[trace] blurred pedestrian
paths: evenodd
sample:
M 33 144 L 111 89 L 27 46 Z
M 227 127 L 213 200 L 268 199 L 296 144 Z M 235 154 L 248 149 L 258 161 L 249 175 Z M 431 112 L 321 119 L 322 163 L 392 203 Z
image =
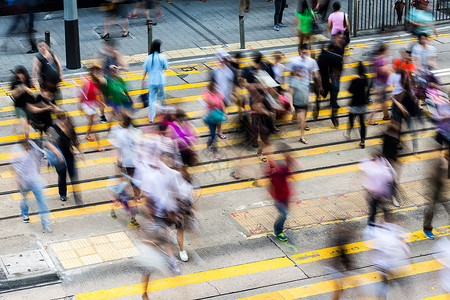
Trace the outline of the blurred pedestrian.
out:
M 433 34 L 438 35 L 435 25 L 435 19 L 432 12 L 430 11 L 429 4 L 429 0 L 416 0 L 416 7 L 411 7 L 406 18 L 409 24 L 411 24 L 413 28 L 412 31 L 416 36 L 418 36 L 423 33 L 429 35 Z
M 128 69 L 128 64 L 124 60 L 122 54 L 118 51 L 115 43 L 112 39 L 104 42 L 103 47 L 99 52 L 95 54 L 95 57 L 101 60 L 101 64 L 100 65 L 105 76 L 110 78 L 112 70 L 110 66 L 117 66 L 120 70 L 127 71 Z M 101 121 L 106 123 L 106 119 Z
M 117 166 L 121 172 L 127 175 L 131 178 L 134 178 L 136 167 L 138 163 L 138 146 L 140 142 L 142 132 L 133 126 L 131 118 L 127 113 L 122 113 L 121 118 L 122 122 L 112 127 L 108 140 L 116 149 Z M 140 196 L 141 192 L 137 185 L 131 182 L 134 194 L 134 200 L 139 203 L 141 202 Z M 139 227 L 139 226 L 133 216 L 129 224 L 135 227 Z
M 315 12 L 319 15 L 321 16 L 321 20 L 323 21 L 326 20 L 326 17 L 329 5 L 330 0 L 312 0 L 312 7 L 314 11 Z
M 143 87 L 145 78 L 148 74 L 147 82 L 149 90 L 148 103 L 149 101 L 149 121 L 153 122 L 156 115 L 156 111 L 158 107 L 163 105 L 165 84 L 166 82 L 164 71 L 168 68 L 168 62 L 167 58 L 161 51 L 161 46 L 162 42 L 157 39 L 152 42 L 151 49 L 150 53 L 145 60 L 143 67 L 144 70 L 142 82 Z
M 109 31 L 109 27 L 116 18 L 119 17 L 123 19 L 124 25 L 124 31 L 121 37 L 128 37 L 130 33 L 129 30 L 129 24 L 125 1 L 123 0 L 111 0 L 109 5 L 107 6 L 105 18 L 104 16 L 103 20 L 104 28 L 104 32 L 101 36 L 101 39 L 109 40 L 110 36 Z
M 381 109 L 383 113 L 383 120 L 390 120 L 390 117 L 388 109 L 387 100 L 387 82 L 391 69 L 391 59 L 389 56 L 389 48 L 387 44 L 383 43 L 378 47 L 376 52 L 376 56 L 374 57 L 373 66 L 375 73 L 375 78 L 374 82 L 376 90 L 378 103 L 380 103 Z M 377 111 L 375 108 L 369 115 L 369 125 L 376 125 L 379 123 L 372 119 Z
M 34 81 L 40 84 L 46 82 L 51 84 L 57 86 L 58 83 L 62 81 L 63 75 L 63 70 L 58 58 L 51 50 L 49 46 L 45 41 L 41 40 L 38 44 L 39 53 L 34 57 L 33 64 L 32 77 Z
M 421 33 L 418 37 L 418 43 L 413 46 L 411 51 L 412 60 L 416 67 L 419 72 L 419 76 L 423 77 L 432 70 L 437 69 L 437 61 L 436 63 L 437 54 L 436 47 L 429 45 L 429 36 L 425 33 Z
M 450 202 L 445 197 L 444 193 L 444 189 L 449 180 L 446 177 L 446 166 L 448 163 L 445 158 L 438 158 L 433 161 L 430 168 L 430 177 L 428 180 L 428 185 L 425 185 L 430 189 L 427 192 L 428 203 L 424 210 L 423 231 L 426 237 L 430 239 L 434 239 L 435 237 L 433 231 L 432 221 L 433 221 L 435 211 L 438 204 L 442 204 L 447 212 L 447 217 L 450 217 Z
M 289 148 L 286 144 L 282 144 L 280 148 L 283 153 L 284 159 L 281 161 L 276 161 L 272 159 L 269 159 L 265 168 L 265 175 L 270 179 L 269 192 L 275 202 L 275 206 L 279 213 L 279 215 L 274 224 L 274 229 L 273 233 L 280 241 L 285 242 L 288 240 L 285 234 L 283 233 L 284 229 L 284 225 L 289 211 L 289 202 L 291 201 L 293 194 L 292 188 L 288 181 L 288 179 L 294 170 L 294 166 L 300 166 L 294 158 L 290 156 L 288 152 Z
M 274 73 L 274 78 L 277 83 L 281 85 L 284 83 L 284 72 L 286 71 L 286 67 L 283 63 L 284 55 L 281 51 L 277 51 L 274 56 L 275 60 L 273 66 L 272 64 L 273 75 Z M 279 90 L 280 92 L 281 86 L 280 85 L 278 92 Z
M 106 76 L 106 79 L 100 79 L 100 87 L 103 93 L 106 98 L 106 102 L 108 106 L 112 107 L 112 116 L 117 119 L 120 119 L 120 115 L 123 113 L 127 114 L 131 114 L 133 102 L 129 94 L 128 87 L 125 81 L 119 76 L 120 69 L 121 68 L 115 65 L 111 65 L 109 68 L 109 76 Z
M 341 11 L 341 6 L 340 2 L 335 2 L 332 4 L 333 12 L 333 13 L 329 15 L 328 19 L 327 32 L 327 36 L 332 36 L 340 32 L 344 34 L 346 31 L 350 33 L 350 25 L 348 19 L 348 15 L 344 12 Z
M 311 38 L 313 34 L 313 23 L 315 22 L 316 16 L 314 12 L 309 6 L 307 0 L 301 1 L 301 6 L 300 10 L 295 12 L 296 17 L 295 19 L 298 24 L 297 34 L 299 39 L 299 48 L 304 43 L 308 43 L 311 47 Z
M 360 168 L 365 174 L 363 181 L 363 185 L 369 193 L 369 217 L 368 222 L 369 226 L 375 226 L 375 218 L 379 205 L 382 209 L 385 216 L 387 211 L 386 206 L 386 199 L 390 199 L 392 190 L 391 186 L 395 179 L 396 174 L 395 171 L 387 160 L 379 152 L 373 152 L 371 160 L 364 161 L 360 166 Z
M 286 6 L 286 0 L 274 0 L 275 7 L 274 20 L 274 30 L 279 31 L 281 27 L 282 28 L 287 27 L 283 22 L 282 24 L 283 13 Z
M 25 140 L 28 140 L 29 136 L 30 128 L 27 117 L 27 103 L 31 103 L 35 102 L 34 94 L 33 90 L 34 86 L 32 84 L 31 79 L 27 70 L 24 66 L 18 65 L 20 66 L 16 66 L 13 72 L 13 77 L 11 81 L 11 88 L 10 95 L 14 101 L 15 113 L 20 122 L 19 124 L 22 128 L 22 130 L 25 136 Z
M 57 122 L 51 127 L 47 131 L 48 140 L 46 142 L 46 146 L 49 148 L 50 143 L 61 151 L 65 161 L 64 167 L 56 169 L 58 174 L 58 191 L 60 196 L 60 200 L 64 202 L 67 200 L 67 184 L 66 180 L 68 172 L 72 187 L 75 203 L 78 205 L 82 205 L 83 203 L 77 189 L 78 181 L 77 170 L 75 166 L 75 154 L 83 155 L 75 130 L 75 128 L 70 118 L 64 113 L 57 114 Z M 78 152 L 73 152 L 75 147 Z
M 86 116 L 88 120 L 88 128 L 85 135 L 86 140 L 92 142 L 96 139 L 98 146 L 98 151 L 101 152 L 105 150 L 100 146 L 100 141 L 98 135 L 94 129 L 93 133 L 94 137 L 91 136 L 92 130 L 94 123 L 94 118 L 97 113 L 97 110 L 100 110 L 100 119 L 105 118 L 104 113 L 104 109 L 106 105 L 103 98 L 103 94 L 100 89 L 99 85 L 103 74 L 101 68 L 98 66 L 94 66 L 89 69 L 89 77 L 84 77 L 84 82 L 83 86 L 79 87 L 79 93 L 77 96 L 79 99 L 79 108 L 84 111 Z
M 40 173 L 41 162 L 44 156 L 43 152 L 32 140 L 22 140 L 13 147 L 13 156 L 11 163 L 14 169 L 19 190 L 23 197 L 20 203 L 21 214 L 24 223 L 29 223 L 29 210 L 27 200 L 27 196 L 28 192 L 32 191 L 37 201 L 39 212 L 41 217 L 41 221 L 44 232 L 52 233 L 50 225 L 48 204 L 43 192 L 44 183 Z M 56 152 L 54 148 L 52 150 Z
M 240 6 L 240 15 L 244 15 L 244 13 L 248 13 L 250 10 L 250 8 L 251 0 L 239 0 Z
M 336 130 L 339 128 L 339 120 L 337 116 L 340 106 L 337 101 L 338 101 L 340 86 L 340 80 L 343 70 L 344 50 L 342 34 L 338 33 L 332 37 L 333 43 L 328 46 L 328 51 L 333 58 L 328 61 L 333 64 L 328 65 L 330 77 L 330 96 L 331 118 L 332 123 Z
M 368 102 L 367 96 L 368 82 L 367 78 L 366 71 L 362 62 L 359 62 L 358 67 L 358 78 L 353 79 L 348 90 L 352 95 L 349 112 L 349 127 L 346 135 L 344 135 L 347 139 L 351 139 L 351 131 L 352 131 L 355 119 L 357 117 L 359 118 L 360 128 L 360 146 L 363 150 L 365 147 L 366 131 L 365 120 L 364 120 Z
M 150 17 L 150 10 L 155 8 L 155 5 L 153 0 L 137 0 L 135 6 L 135 7 L 132 13 L 128 14 L 128 18 L 138 18 L 139 16 L 139 9 L 144 10 L 144 13 L 146 17 L 146 25 L 150 24 L 155 25 L 157 25 L 157 23 L 153 21 Z M 142 3 L 144 7 L 145 8 L 140 8 Z
M 217 134 L 216 133 L 217 128 L 226 120 L 227 116 L 224 96 L 223 95 L 216 86 L 215 78 L 212 78 L 207 88 L 203 90 L 203 98 L 206 104 L 206 110 L 205 121 L 210 131 L 210 136 L 207 142 L 207 146 L 208 150 L 212 152 L 215 158 L 219 158 L 217 149 L 214 145 L 215 139 Z
M 305 144 L 310 143 L 304 138 L 304 134 L 306 125 L 306 117 L 308 108 L 309 100 L 309 88 L 310 82 L 304 77 L 302 77 L 302 69 L 297 66 L 291 73 L 288 80 L 289 88 L 289 92 L 291 96 L 292 100 L 292 105 L 291 112 L 296 115 L 300 131 L 300 137 L 299 142 Z

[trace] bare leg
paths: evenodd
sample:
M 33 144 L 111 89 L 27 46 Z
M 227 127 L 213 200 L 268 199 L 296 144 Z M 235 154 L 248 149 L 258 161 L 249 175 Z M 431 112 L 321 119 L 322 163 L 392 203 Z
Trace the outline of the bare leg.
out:
M 177 241 L 180 251 L 183 251 L 184 249 L 184 230 L 182 229 L 177 229 Z
M 104 24 L 104 32 L 103 36 L 106 36 L 104 35 L 108 34 L 109 28 L 109 24 L 111 21 L 109 17 L 105 17 L 103 20 Z
M 149 298 L 147 292 L 150 278 L 150 274 L 142 274 L 142 284 L 143 290 L 142 299 L 144 300 L 148 300 Z
M 141 2 L 137 2 L 134 9 L 133 14 L 137 14 L 140 7 Z
M 129 30 L 129 22 L 128 18 L 123 18 L 124 24 L 124 33 L 125 35 L 128 34 Z

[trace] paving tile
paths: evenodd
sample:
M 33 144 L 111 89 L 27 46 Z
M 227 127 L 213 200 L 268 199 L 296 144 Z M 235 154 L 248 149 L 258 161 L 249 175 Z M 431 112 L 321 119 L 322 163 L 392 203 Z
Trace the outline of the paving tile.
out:
M 104 262 L 99 254 L 92 254 L 94 255 L 89 255 L 81 257 L 80 258 L 80 259 L 84 265 L 90 265 L 99 263 Z
M 95 248 L 91 246 L 88 247 L 78 248 L 75 249 L 75 251 L 79 257 L 81 257 L 96 254 L 97 252 Z
M 78 258 L 74 258 L 72 259 L 62 260 L 60 261 L 64 269 L 68 269 L 80 267 L 84 265 L 82 261 Z

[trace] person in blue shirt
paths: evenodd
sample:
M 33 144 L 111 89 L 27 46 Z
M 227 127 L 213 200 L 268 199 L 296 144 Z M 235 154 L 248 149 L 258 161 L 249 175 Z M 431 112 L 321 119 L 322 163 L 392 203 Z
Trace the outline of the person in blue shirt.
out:
M 144 72 L 142 81 L 142 85 L 144 85 L 144 81 L 147 75 L 148 75 L 147 81 L 149 90 L 148 100 L 149 104 L 149 121 L 152 123 L 156 115 L 156 101 L 159 101 L 161 106 L 164 99 L 164 90 L 166 81 L 164 72 L 168 67 L 168 60 L 166 56 L 161 53 L 161 46 L 162 42 L 159 40 L 154 40 L 151 47 L 151 51 L 149 55 L 145 60 L 143 68 Z

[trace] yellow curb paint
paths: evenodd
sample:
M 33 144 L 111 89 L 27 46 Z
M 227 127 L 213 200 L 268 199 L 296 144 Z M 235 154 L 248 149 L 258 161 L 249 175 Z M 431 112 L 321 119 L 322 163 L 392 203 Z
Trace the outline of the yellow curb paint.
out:
M 273 299 L 294 300 L 328 293 L 340 290 L 344 290 L 352 288 L 359 287 L 374 283 L 381 282 L 383 279 L 380 272 L 370 272 L 362 274 L 346 277 L 343 278 L 344 285 L 341 287 L 336 284 L 335 280 L 330 280 L 289 289 L 266 293 L 258 295 L 242 298 L 239 300 L 260 300 Z M 392 270 L 392 279 L 395 279 L 418 275 L 440 270 L 444 268 L 437 260 L 429 260 L 431 261 L 421 262 L 396 268 Z
M 183 286 L 215 280 L 230 278 L 244 275 L 251 274 L 293 266 L 295 265 L 289 258 L 285 257 L 273 259 L 218 269 L 184 275 L 174 276 L 174 277 L 151 281 L 148 292 L 161 290 L 179 286 Z M 93 300 L 112 299 L 132 295 L 136 295 L 142 293 L 142 284 L 134 284 L 117 288 L 78 294 L 74 296 L 79 300 Z

